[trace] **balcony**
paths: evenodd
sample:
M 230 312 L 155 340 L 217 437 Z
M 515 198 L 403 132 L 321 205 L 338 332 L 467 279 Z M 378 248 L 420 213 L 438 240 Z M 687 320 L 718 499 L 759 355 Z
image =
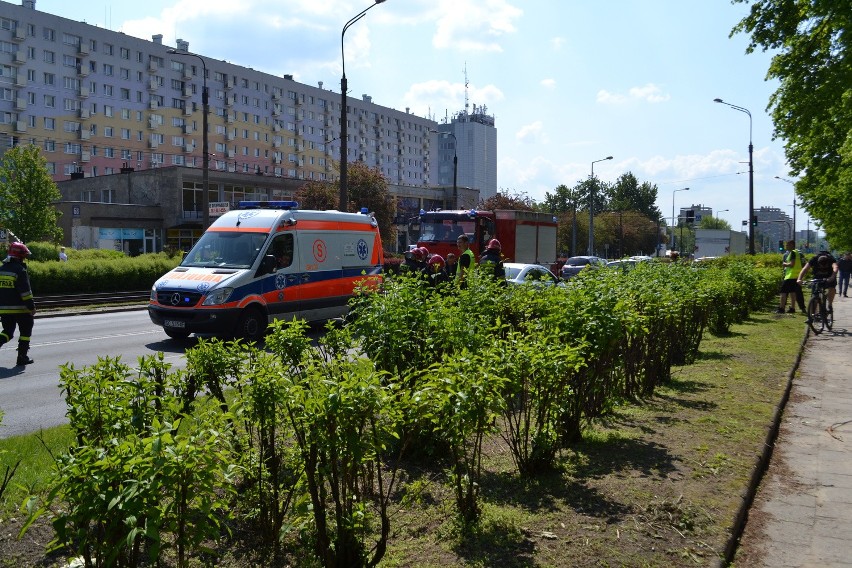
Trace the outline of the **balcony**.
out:
M 27 102 L 24 98 L 20 97 L 18 97 L 15 101 L 15 110 L 20 111 L 24 111 L 27 107 Z
M 26 53 L 22 49 L 15 52 L 12 63 L 15 64 L 21 65 L 26 63 L 27 59 Z
M 148 84 L 148 90 L 151 91 L 155 91 L 160 87 L 156 78 L 150 78 Z
M 190 124 L 184 124 L 182 127 L 182 133 L 186 134 L 190 134 L 194 132 L 194 127 Z
M 13 41 L 18 42 L 24 41 L 26 38 L 24 29 L 21 27 L 16 27 L 13 32 L 12 39 Z
M 15 122 L 15 132 L 19 133 L 23 133 L 27 131 L 27 129 L 25 121 L 19 120 Z
M 148 145 L 150 149 L 157 149 L 159 146 L 159 142 L 156 140 L 150 139 Z
M 77 54 L 84 57 L 89 55 L 89 47 L 82 42 L 77 47 Z
M 91 158 L 91 153 L 88 151 L 82 151 L 80 155 L 79 161 L 82 162 L 89 162 Z
M 80 87 L 79 91 L 78 92 L 78 97 L 81 98 L 88 98 L 90 93 L 88 87 Z
M 192 88 L 188 86 L 187 86 L 183 88 L 182 93 L 182 97 L 187 98 L 192 96 L 193 94 Z
M 79 139 L 82 140 L 89 140 L 91 135 L 89 130 L 87 129 L 83 129 L 79 130 Z

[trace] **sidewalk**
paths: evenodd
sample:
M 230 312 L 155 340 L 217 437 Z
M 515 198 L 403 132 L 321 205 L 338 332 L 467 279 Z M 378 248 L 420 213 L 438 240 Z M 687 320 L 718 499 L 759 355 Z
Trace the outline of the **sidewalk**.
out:
M 779 433 L 768 468 L 748 515 L 747 523 L 735 558 L 737 567 L 852 567 L 852 299 L 836 296 L 834 303 L 835 322 L 833 331 L 808 336 L 799 369 L 793 380 L 790 396 L 782 415 Z M 804 332 L 804 318 L 799 312 L 795 317 L 801 320 Z

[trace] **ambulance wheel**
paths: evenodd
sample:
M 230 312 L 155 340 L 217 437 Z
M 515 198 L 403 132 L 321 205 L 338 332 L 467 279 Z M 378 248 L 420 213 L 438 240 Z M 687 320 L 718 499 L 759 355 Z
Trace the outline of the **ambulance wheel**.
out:
M 265 336 L 267 325 L 267 321 L 263 313 L 258 308 L 247 308 L 244 312 L 239 321 L 237 329 L 237 337 L 241 338 L 247 341 L 259 342 Z
M 168 329 L 163 329 L 167 336 L 173 339 L 183 340 L 188 338 L 191 332 Z

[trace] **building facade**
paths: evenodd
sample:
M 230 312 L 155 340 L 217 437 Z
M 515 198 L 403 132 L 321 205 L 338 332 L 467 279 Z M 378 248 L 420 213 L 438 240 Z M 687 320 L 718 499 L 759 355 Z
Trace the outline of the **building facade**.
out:
M 161 34 L 148 41 L 36 10 L 35 0 L 22 0 L 21 5 L 0 2 L 0 149 L 31 143 L 41 148 L 54 181 L 108 177 L 103 183 L 90 183 L 91 189 L 62 190 L 65 200 L 118 205 L 139 205 L 118 199 L 121 192 L 106 187 L 113 180 L 143 180 L 142 172 L 164 168 L 195 169 L 198 175 L 181 175 L 172 188 L 160 187 L 163 202 L 176 204 L 165 216 L 164 232 L 190 221 L 200 235 L 200 222 L 182 217 L 175 227 L 169 223 L 173 213 L 197 212 L 198 202 L 180 202 L 200 195 L 204 140 L 202 92 L 208 90 L 209 203 L 231 202 L 238 193 L 249 194 L 263 176 L 263 193 L 273 200 L 293 192 L 293 182 L 336 181 L 339 175 L 341 116 L 347 121 L 347 161 L 361 161 L 382 173 L 397 196 L 398 204 L 414 211 L 431 206 L 455 207 L 458 200 L 446 195 L 447 184 L 437 180 L 438 123 L 433 120 L 375 104 L 369 95 L 348 99 L 343 113 L 339 93 L 297 82 L 287 75 L 280 77 L 190 52 L 187 41 L 177 40 L 175 48 L 163 44 Z M 452 122 L 458 125 L 460 177 L 458 187 L 485 193 L 492 186 L 496 192 L 496 131 L 483 112 Z M 479 171 L 493 164 L 494 180 Z M 233 174 L 245 176 L 236 182 Z
M 453 185 L 454 181 L 457 186 L 475 189 L 483 200 L 497 195 L 497 138 L 494 117 L 487 114 L 487 107 L 474 105 L 472 114 L 465 111 L 457 113 L 447 122 L 439 124 L 437 128 L 440 137 L 437 142 L 438 154 L 437 175 L 435 181 L 438 185 L 447 186 Z M 458 158 L 456 166 L 454 159 Z

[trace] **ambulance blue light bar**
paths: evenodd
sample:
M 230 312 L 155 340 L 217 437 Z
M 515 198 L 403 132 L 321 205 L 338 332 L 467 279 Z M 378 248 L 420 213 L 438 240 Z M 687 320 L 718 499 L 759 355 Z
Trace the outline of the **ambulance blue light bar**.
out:
M 299 204 L 295 201 L 239 201 L 239 209 L 284 209 L 286 210 L 298 208 Z

